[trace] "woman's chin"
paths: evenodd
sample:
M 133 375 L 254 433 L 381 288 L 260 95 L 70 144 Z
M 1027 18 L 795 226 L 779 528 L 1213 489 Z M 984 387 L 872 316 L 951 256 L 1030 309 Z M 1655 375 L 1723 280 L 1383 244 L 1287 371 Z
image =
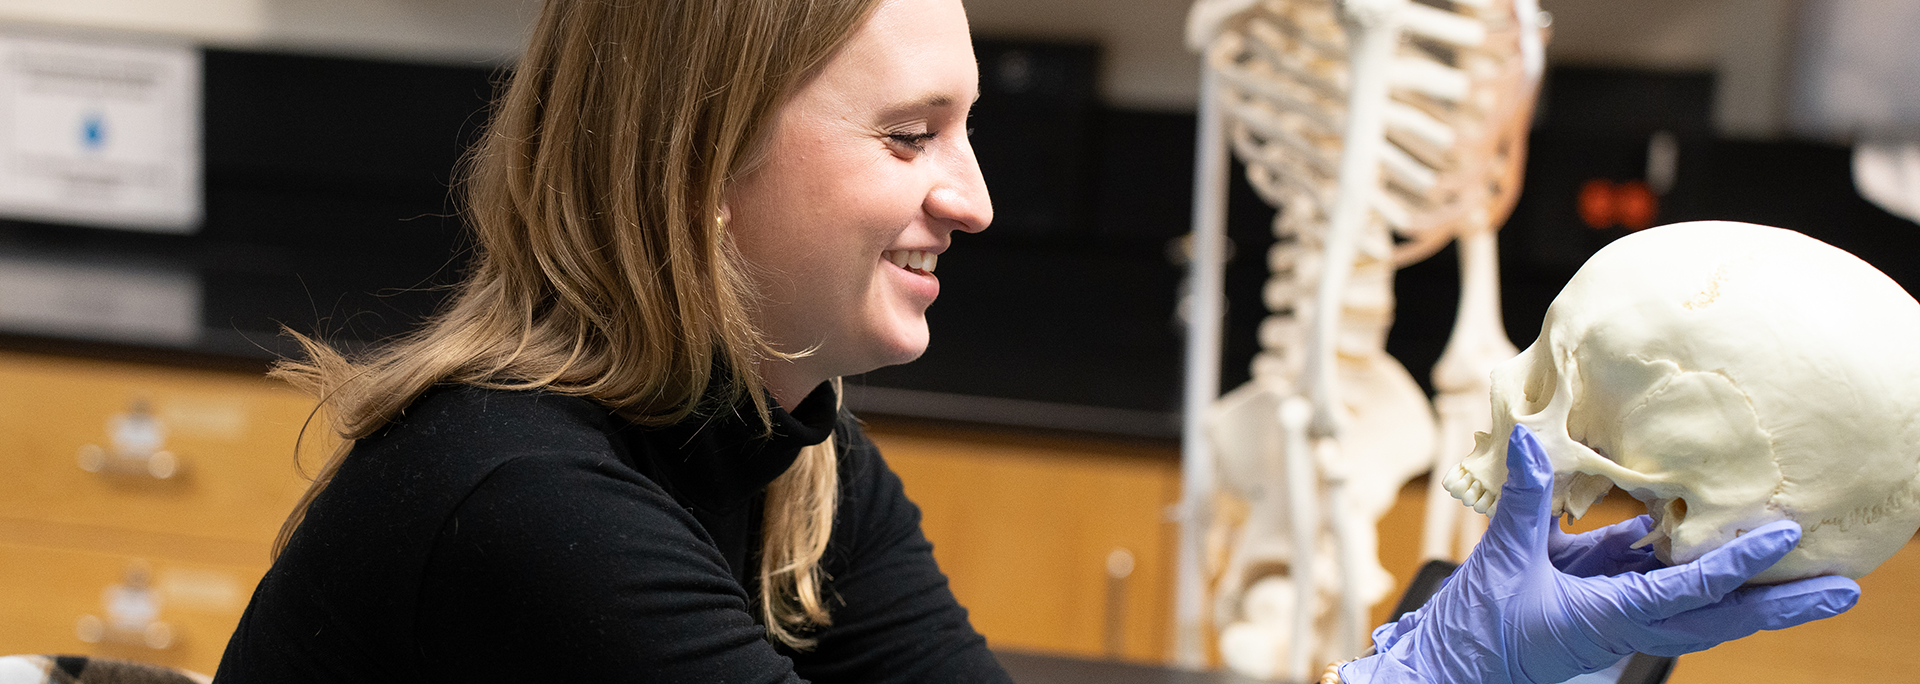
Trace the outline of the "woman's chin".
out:
M 871 358 L 872 367 L 865 370 L 872 370 L 883 367 L 899 365 L 911 362 L 921 357 L 929 346 L 930 336 L 923 318 L 914 325 L 902 325 L 877 345 Z

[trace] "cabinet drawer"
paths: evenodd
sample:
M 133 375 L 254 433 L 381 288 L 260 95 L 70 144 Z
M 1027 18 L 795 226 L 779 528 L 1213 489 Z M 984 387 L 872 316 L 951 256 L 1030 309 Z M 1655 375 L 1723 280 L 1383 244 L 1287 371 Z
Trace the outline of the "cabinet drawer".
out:
M 1157 662 L 1164 657 L 1170 632 L 1173 561 L 1177 531 L 1163 513 L 1179 496 L 1179 462 L 1171 445 L 1140 445 L 1100 439 L 1077 440 L 944 429 L 881 421 L 868 432 L 923 513 L 922 527 L 957 598 L 969 611 L 973 625 L 997 648 Z
M 114 528 L 247 541 L 269 540 L 306 485 L 295 469 L 293 453 L 296 438 L 313 405 L 310 399 L 282 384 L 253 375 L 0 353 L 0 473 L 0 519 Z M 169 453 L 177 466 L 166 480 L 145 472 L 83 471 L 82 450 L 91 449 L 97 469 L 103 454 L 118 462 L 137 462 L 114 456 L 116 428 L 125 445 L 127 415 L 146 415 L 149 429 L 134 436 Z
M 156 557 L 0 543 L 0 653 L 70 653 L 130 659 L 212 673 L 266 565 L 239 565 L 185 561 Z M 144 631 L 115 629 L 115 622 L 148 625 Z M 129 575 L 145 575 L 145 591 L 128 588 L 140 582 Z

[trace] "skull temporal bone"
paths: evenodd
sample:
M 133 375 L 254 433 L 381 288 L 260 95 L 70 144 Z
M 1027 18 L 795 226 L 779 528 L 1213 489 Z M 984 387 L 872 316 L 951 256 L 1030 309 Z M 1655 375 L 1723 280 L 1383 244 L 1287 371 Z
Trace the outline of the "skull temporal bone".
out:
M 1486 513 L 1506 478 L 1504 436 L 1520 423 L 1538 435 L 1554 466 L 1553 511 L 1578 515 L 1615 485 L 1646 503 L 1657 524 L 1651 542 L 1662 561 L 1683 564 L 1766 522 L 1792 518 L 1805 530 L 1798 548 L 1752 581 L 1766 583 L 1827 574 L 1862 577 L 1902 547 L 1920 525 L 1920 358 L 1904 346 L 1920 335 L 1920 306 L 1897 283 L 1848 253 L 1792 231 L 1731 222 L 1695 222 L 1650 229 L 1615 241 L 1587 262 L 1551 305 L 1536 343 L 1493 371 L 1493 422 L 1500 440 L 1481 433 L 1475 451 L 1444 479 L 1451 493 Z

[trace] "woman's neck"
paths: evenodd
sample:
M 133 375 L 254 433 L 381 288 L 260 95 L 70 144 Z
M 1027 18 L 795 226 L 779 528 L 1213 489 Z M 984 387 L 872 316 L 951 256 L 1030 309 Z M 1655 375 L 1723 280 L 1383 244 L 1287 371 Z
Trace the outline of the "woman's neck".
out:
M 808 372 L 804 365 L 790 361 L 773 360 L 761 363 L 761 375 L 767 389 L 782 409 L 792 412 L 821 382 L 827 381 L 827 377 L 816 377 L 817 373 Z

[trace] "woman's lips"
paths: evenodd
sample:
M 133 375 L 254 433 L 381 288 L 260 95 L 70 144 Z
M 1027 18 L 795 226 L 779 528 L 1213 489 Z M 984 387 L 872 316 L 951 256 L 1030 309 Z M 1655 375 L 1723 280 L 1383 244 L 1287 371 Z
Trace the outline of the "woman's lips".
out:
M 919 301 L 923 307 L 936 299 L 939 293 L 939 280 L 933 273 L 937 260 L 937 254 L 920 250 L 888 250 L 883 253 L 883 260 L 893 265 L 898 278 L 897 282 L 913 294 L 913 299 Z

